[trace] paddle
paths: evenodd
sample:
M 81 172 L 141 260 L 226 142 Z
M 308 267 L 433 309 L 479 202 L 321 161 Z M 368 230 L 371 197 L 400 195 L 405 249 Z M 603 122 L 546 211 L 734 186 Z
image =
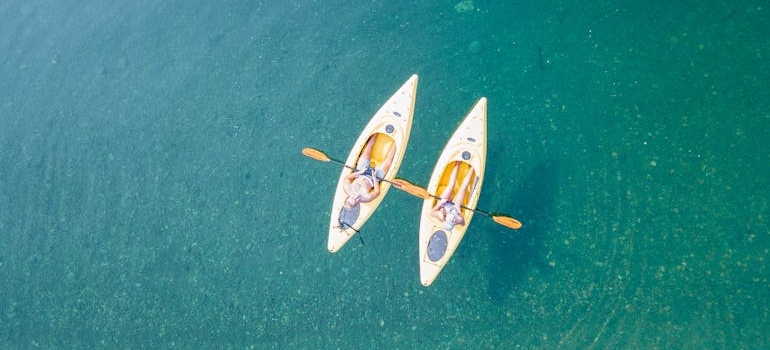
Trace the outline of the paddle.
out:
M 403 179 L 395 179 L 393 182 L 382 178 L 381 181 L 389 182 L 397 188 L 410 194 L 423 199 L 440 198 L 427 192 L 427 190 L 421 187 L 414 185 Z M 519 221 L 505 214 L 487 212 L 479 209 L 472 209 L 464 206 L 460 206 L 464 209 L 473 211 L 484 215 L 491 218 L 494 222 L 512 229 L 519 229 L 522 225 Z M 313 148 L 302 148 L 302 154 L 308 157 L 324 162 L 333 162 L 344 166 L 351 169 L 355 170 L 353 167 L 349 166 L 343 162 L 329 157 L 321 151 Z

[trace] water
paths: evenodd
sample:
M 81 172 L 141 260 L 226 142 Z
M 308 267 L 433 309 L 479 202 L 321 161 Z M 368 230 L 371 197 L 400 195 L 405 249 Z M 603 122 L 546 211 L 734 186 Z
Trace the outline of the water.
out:
M 0 281 L 0 340 L 5 348 L 416 348 L 763 348 L 769 344 L 768 198 L 770 147 L 768 10 L 761 0 L 721 3 L 545 2 L 504 3 L 476 0 L 471 11 L 457 12 L 454 0 L 415 6 L 405 1 L 149 2 L 58 2 L 32 1 L 0 4 Z M 489 148 L 487 174 L 479 208 L 512 214 L 526 225 L 514 232 L 478 216 L 451 261 L 431 287 L 420 286 L 417 262 L 418 199 L 394 190 L 363 230 L 364 245 L 354 238 L 337 255 L 326 252 L 326 229 L 338 167 L 301 156 L 300 149 L 309 145 L 343 159 L 362 127 L 383 101 L 413 72 L 421 75 L 412 138 L 399 176 L 424 185 L 444 142 L 479 96 L 489 97 Z

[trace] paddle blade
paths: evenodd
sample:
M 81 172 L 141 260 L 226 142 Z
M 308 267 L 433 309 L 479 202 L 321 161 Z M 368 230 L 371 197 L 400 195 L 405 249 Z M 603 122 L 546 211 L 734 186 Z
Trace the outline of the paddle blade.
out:
M 508 227 L 512 229 L 519 229 L 523 226 L 522 225 L 519 221 L 509 216 L 496 215 L 492 217 L 493 221 L 501 225 Z
M 321 151 L 313 148 L 303 148 L 302 150 L 302 154 L 308 157 L 324 162 L 329 162 L 330 158 L 325 154 Z
M 412 184 L 405 180 L 401 179 L 395 179 L 391 182 L 395 187 L 410 194 L 423 199 L 428 199 L 431 197 L 425 189 L 418 186 Z

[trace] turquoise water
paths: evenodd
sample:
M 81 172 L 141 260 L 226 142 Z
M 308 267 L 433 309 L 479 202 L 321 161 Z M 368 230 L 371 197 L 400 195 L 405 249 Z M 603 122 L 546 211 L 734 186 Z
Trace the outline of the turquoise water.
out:
M 458 1 L 434 1 L 415 7 L 408 1 L 82 1 L 33 1 L 0 3 L 0 344 L 4 348 L 347 348 L 527 349 L 582 348 L 753 349 L 770 347 L 768 188 L 770 182 L 769 8 L 764 1 L 701 2 L 475 1 L 470 11 L 458 11 Z M 511 214 L 525 224 L 514 232 L 477 215 L 453 259 L 430 288 L 420 286 L 417 260 L 419 200 L 394 189 L 363 230 L 364 245 L 354 238 L 336 255 L 325 250 L 331 200 L 340 168 L 301 156 L 300 149 L 311 145 L 342 159 L 371 115 L 413 72 L 421 75 L 411 140 L 400 176 L 424 185 L 445 140 L 480 95 L 489 98 L 489 144 L 487 172 L 479 208 Z

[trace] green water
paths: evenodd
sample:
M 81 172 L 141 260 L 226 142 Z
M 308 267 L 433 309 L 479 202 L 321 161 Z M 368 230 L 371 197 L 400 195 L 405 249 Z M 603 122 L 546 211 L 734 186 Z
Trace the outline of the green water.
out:
M 38 348 L 475 349 L 708 349 L 754 349 L 770 347 L 768 188 L 770 184 L 770 11 L 765 2 L 609 1 L 475 1 L 473 11 L 457 12 L 456 1 L 429 1 L 414 8 L 411 1 L 54 1 L 32 0 L 0 3 L 0 347 Z M 489 98 L 489 144 L 486 176 L 479 208 L 511 214 L 525 224 L 514 232 L 477 215 L 452 260 L 430 288 L 421 287 L 417 262 L 418 198 L 393 190 L 363 230 L 364 245 L 354 238 L 336 255 L 325 250 L 331 200 L 340 168 L 301 156 L 300 149 L 310 145 L 342 159 L 371 115 L 413 72 L 421 75 L 410 145 L 398 175 L 424 185 L 447 138 L 480 95 Z

